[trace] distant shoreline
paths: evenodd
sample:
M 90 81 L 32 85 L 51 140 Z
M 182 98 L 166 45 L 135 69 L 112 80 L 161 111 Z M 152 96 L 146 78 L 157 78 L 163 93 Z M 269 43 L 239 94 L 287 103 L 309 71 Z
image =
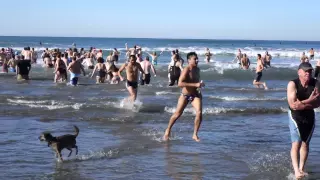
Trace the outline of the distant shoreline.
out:
M 241 41 L 260 42 L 303 42 L 320 43 L 320 39 L 319 41 L 303 40 L 266 40 L 260 39 L 262 40 L 256 39 L 207 39 L 189 38 L 190 39 L 182 38 L 149 38 L 131 37 L 84 37 L 60 36 L 8 36 L 0 35 L 0 39 L 2 37 L 9 37 L 16 38 L 20 37 L 25 38 L 74 38 L 93 39 L 141 39 L 168 40 L 182 40 L 193 41 L 191 40 L 197 41 L 195 40 L 202 41 Z

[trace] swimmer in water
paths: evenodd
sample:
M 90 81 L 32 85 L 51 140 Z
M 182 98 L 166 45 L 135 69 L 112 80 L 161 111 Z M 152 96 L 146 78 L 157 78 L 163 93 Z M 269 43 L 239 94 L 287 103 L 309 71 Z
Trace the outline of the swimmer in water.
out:
M 98 71 L 98 75 L 96 77 L 96 81 L 97 85 L 99 83 L 103 83 L 105 82 L 106 72 L 107 69 L 104 63 L 102 62 L 104 62 L 103 57 L 102 59 L 101 57 L 97 59 L 97 64 L 96 64 L 92 73 L 91 78 L 92 78 L 95 72 Z
M 178 86 L 183 89 L 179 98 L 177 106 L 175 113 L 171 117 L 163 138 L 166 142 L 168 140 L 171 132 L 171 130 L 176 121 L 182 114 L 186 106 L 190 103 L 193 107 L 196 112 L 196 117 L 194 123 L 194 129 L 192 139 L 198 142 L 201 140 L 198 136 L 198 132 L 202 121 L 202 95 L 199 88 L 206 86 L 200 79 L 200 70 L 198 66 L 198 57 L 195 52 L 191 52 L 187 54 L 188 66 L 184 68 L 179 79 Z
M 119 70 L 115 65 L 114 63 L 109 69 L 108 73 L 111 73 L 112 77 L 112 79 L 110 81 L 111 84 L 119 84 L 120 80 L 119 74 Z

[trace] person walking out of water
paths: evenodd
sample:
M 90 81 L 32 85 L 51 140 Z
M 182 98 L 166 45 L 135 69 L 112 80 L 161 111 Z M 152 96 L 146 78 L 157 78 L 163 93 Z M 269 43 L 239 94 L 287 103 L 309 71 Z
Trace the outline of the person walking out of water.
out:
M 205 60 L 208 64 L 209 63 L 211 59 L 212 55 L 208 47 L 207 49 L 206 47 Z
M 301 63 L 305 62 L 309 62 L 309 58 L 305 55 L 305 52 L 303 52 L 301 58 L 300 59 Z
M 250 65 L 250 61 L 246 54 L 243 54 L 243 58 L 242 56 L 241 61 L 242 69 L 248 70 L 246 69 L 248 69 Z
M 197 65 L 198 63 L 198 57 L 195 52 L 191 52 L 187 54 L 188 66 L 184 68 L 179 79 L 178 87 L 182 88 L 182 92 L 178 100 L 177 107 L 175 113 L 171 117 L 163 138 L 164 140 L 168 140 L 171 132 L 171 130 L 176 121 L 182 114 L 188 103 L 191 103 L 196 112 L 196 115 L 194 123 L 194 130 L 192 138 L 199 143 L 200 139 L 198 136 L 198 132 L 202 121 L 202 95 L 199 88 L 206 86 L 200 79 L 200 70 Z
M 31 65 L 30 60 L 26 60 L 22 59 L 23 60 L 18 60 L 17 63 L 17 67 L 16 71 L 17 75 L 17 80 L 29 80 L 29 73 L 31 69 Z
M 150 63 L 149 58 L 149 56 L 146 56 L 145 60 L 140 63 L 141 66 L 145 74 L 144 78 L 142 73 L 140 79 L 140 84 L 142 85 L 151 83 L 150 82 L 151 76 L 150 72 L 150 68 L 153 72 L 155 77 L 156 77 L 156 71 L 152 63 Z
M 265 53 L 265 56 L 263 58 L 263 63 L 265 68 L 268 68 L 268 66 L 271 67 L 271 61 L 272 57 L 268 52 L 267 50 Z
M 91 79 L 97 70 L 98 71 L 98 75 L 96 77 L 96 84 L 103 83 L 105 82 L 106 73 L 107 69 L 104 63 L 103 64 L 104 60 L 104 59 L 100 57 L 100 58 L 97 59 L 97 63 L 98 62 L 95 66 L 91 76 Z
M 140 64 L 135 61 L 137 60 L 135 55 L 130 55 L 129 62 L 122 65 L 119 70 L 119 76 L 122 82 L 124 80 L 122 76 L 121 77 L 121 73 L 125 68 L 127 77 L 126 80 L 127 80 L 126 85 L 128 91 L 130 95 L 130 97 L 128 98 L 132 103 L 136 100 L 137 96 L 138 82 L 138 71 L 140 71 L 145 77 L 145 74 Z
M 260 88 L 260 85 L 264 86 L 265 89 L 268 89 L 265 82 L 260 82 L 260 81 L 262 77 L 262 72 L 264 68 L 262 61 L 261 54 L 258 54 L 257 57 L 257 62 L 256 73 L 256 77 L 253 82 L 253 85 L 257 87 L 258 88 Z
M 78 79 L 81 73 L 82 70 L 84 76 L 86 75 L 85 72 L 85 71 L 81 63 L 81 61 L 77 60 L 77 57 L 75 56 L 72 57 L 72 62 L 69 64 L 67 69 L 70 71 L 70 84 L 74 86 L 76 86 L 78 83 Z
M 314 59 L 314 49 L 312 47 L 309 51 L 310 56 L 310 60 Z
M 181 64 L 180 58 L 178 54 L 174 54 L 176 55 L 173 55 L 173 61 L 170 62 L 168 68 L 169 75 L 168 73 L 169 81 L 169 86 L 173 86 L 175 83 L 175 82 L 179 83 L 178 82 L 181 72 L 182 70 L 183 72 L 182 62 Z
M 299 179 L 308 174 L 304 171 L 305 163 L 306 163 L 309 151 L 309 145 L 315 126 L 315 115 L 314 108 L 318 108 L 320 105 L 319 91 L 318 88 L 319 86 L 317 80 L 312 78 L 312 71 L 313 69 L 310 63 L 304 62 L 299 65 L 298 70 L 298 78 L 293 80 L 289 81 L 287 88 L 287 96 L 289 107 L 288 116 L 289 114 L 289 125 L 292 145 L 291 150 L 291 158 L 296 178 Z

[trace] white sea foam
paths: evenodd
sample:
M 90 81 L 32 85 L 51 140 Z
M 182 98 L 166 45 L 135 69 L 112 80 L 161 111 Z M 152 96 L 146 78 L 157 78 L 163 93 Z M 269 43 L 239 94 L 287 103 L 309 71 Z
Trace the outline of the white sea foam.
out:
M 76 110 L 78 110 L 84 105 L 80 103 L 71 104 L 67 104 L 53 100 L 44 100 L 34 101 L 30 100 L 12 99 L 8 99 L 6 100 L 12 104 L 17 105 L 22 105 L 34 108 L 45 108 L 51 110 L 68 108 L 72 108 Z
M 284 98 L 259 98 L 245 97 L 241 97 L 219 96 L 209 96 L 209 98 L 218 99 L 228 101 L 282 101 L 286 100 L 285 96 Z

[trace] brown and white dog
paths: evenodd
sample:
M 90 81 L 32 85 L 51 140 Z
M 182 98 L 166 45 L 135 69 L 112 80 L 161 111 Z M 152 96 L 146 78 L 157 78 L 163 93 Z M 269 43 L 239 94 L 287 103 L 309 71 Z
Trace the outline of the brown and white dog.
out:
M 53 136 L 49 133 L 42 133 L 40 137 L 39 135 L 39 140 L 48 142 L 48 147 L 50 147 L 51 146 L 56 153 L 56 157 L 59 157 L 60 160 L 63 161 L 62 157 L 61 152 L 64 148 L 68 149 L 70 152 L 68 156 L 69 157 L 71 156 L 72 152 L 72 148 L 75 148 L 76 150 L 76 156 L 78 153 L 78 148 L 76 144 L 76 137 L 77 137 L 79 133 L 79 129 L 76 125 L 75 127 L 74 125 L 75 133 L 74 135 L 68 134 L 61 136 L 55 137 Z

